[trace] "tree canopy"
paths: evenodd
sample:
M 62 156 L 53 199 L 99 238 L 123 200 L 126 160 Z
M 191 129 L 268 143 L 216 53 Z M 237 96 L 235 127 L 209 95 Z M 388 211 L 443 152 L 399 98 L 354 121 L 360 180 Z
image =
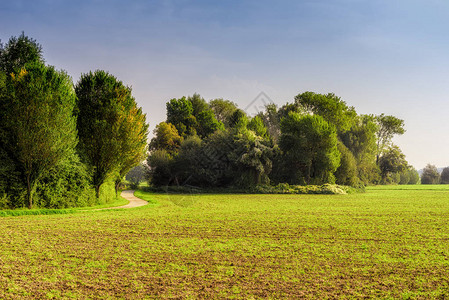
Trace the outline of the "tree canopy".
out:
M 101 186 L 109 175 L 117 171 L 120 177 L 125 175 L 128 170 L 139 163 L 143 156 L 146 144 L 148 126 L 145 122 L 145 116 L 137 106 L 135 100 L 131 94 L 131 89 L 127 87 L 113 75 L 101 70 L 82 75 L 75 87 L 77 98 L 77 126 L 79 138 L 79 144 L 78 148 L 82 159 L 92 168 L 93 176 L 92 182 L 96 190 L 97 198 Z

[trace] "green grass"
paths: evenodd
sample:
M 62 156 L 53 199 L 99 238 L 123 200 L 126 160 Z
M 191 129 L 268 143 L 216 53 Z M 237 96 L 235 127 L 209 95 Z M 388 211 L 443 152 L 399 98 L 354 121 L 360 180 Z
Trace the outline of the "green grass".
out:
M 129 203 L 129 201 L 119 196 L 110 202 L 93 206 L 87 207 L 82 207 L 66 209 L 30 209 L 22 208 L 24 209 L 4 210 L 0 210 L 0 217 L 16 216 L 33 215 L 41 215 L 64 214 L 70 214 L 84 211 L 89 210 L 93 210 L 112 207 L 116 207 L 125 205 Z
M 0 299 L 21 298 L 187 298 L 337 298 L 446 299 L 449 294 L 449 189 L 443 186 L 421 188 L 411 187 L 370 187 L 365 194 L 335 195 L 219 195 L 207 194 L 197 195 L 137 194 L 157 204 L 130 210 L 86 212 L 62 215 L 7 217 L 0 219 Z

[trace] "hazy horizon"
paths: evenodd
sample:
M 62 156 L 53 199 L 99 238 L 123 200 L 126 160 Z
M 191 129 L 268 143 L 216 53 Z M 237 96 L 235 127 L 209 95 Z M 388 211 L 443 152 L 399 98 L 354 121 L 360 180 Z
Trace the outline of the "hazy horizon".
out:
M 134 96 L 147 115 L 151 130 L 165 118 L 165 103 L 170 99 L 198 93 L 206 99 L 223 98 L 236 102 L 240 108 L 246 108 L 262 91 L 277 105 L 293 101 L 294 96 L 305 91 L 324 93 L 333 92 L 362 114 L 390 114 L 405 120 L 406 134 L 393 140 L 402 148 L 410 164 L 421 170 L 428 162 L 441 168 L 449 165 L 449 140 L 444 137 L 449 128 L 445 123 L 449 102 L 445 99 L 449 93 L 449 43 L 446 36 L 449 21 L 445 13 L 449 8 L 449 3 L 442 1 L 376 1 L 364 2 L 352 0 L 318 1 L 277 1 L 275 5 L 268 1 L 228 1 L 219 3 L 204 1 L 79 1 L 71 3 L 48 1 L 4 1 L 0 3 L 0 38 L 4 44 L 12 36 L 17 36 L 23 31 L 42 45 L 46 62 L 68 72 L 76 83 L 81 74 L 98 69 L 107 70 L 133 89 Z

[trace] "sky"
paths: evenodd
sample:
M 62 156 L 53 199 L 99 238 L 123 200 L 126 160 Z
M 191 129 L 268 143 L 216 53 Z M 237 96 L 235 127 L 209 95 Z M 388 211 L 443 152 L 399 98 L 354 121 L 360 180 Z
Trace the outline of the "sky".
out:
M 301 0 L 291 1 L 245 0 L 210 1 L 172 0 L 158 1 L 144 0 L 126 1 L 112 0 L 74 1 L 42 0 L 20 1 L 0 0 L 0 39 L 5 44 L 11 36 L 18 36 L 22 31 L 42 44 L 45 62 L 65 71 L 77 82 L 81 74 L 99 69 L 106 70 L 132 88 L 134 97 L 147 115 L 151 132 L 160 121 L 165 121 L 165 104 L 168 100 L 198 93 L 207 100 L 221 98 L 232 100 L 251 115 L 268 100 L 280 105 L 293 101 L 295 95 L 307 91 L 322 93 L 333 92 L 360 114 L 382 114 L 393 115 L 404 120 L 406 133 L 393 139 L 400 146 L 410 164 L 419 170 L 429 163 L 442 167 L 449 166 L 449 124 L 447 116 L 449 108 L 449 0 L 369 0 Z

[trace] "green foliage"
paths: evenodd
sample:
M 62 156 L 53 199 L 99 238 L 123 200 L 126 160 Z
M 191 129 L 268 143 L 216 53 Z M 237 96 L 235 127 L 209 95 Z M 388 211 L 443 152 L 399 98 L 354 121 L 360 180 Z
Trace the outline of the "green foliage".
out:
M 137 189 L 139 185 L 139 183 L 145 180 L 149 171 L 147 166 L 143 164 L 139 164 L 130 170 L 126 175 L 125 179 L 131 183 L 131 188 L 133 189 Z
M 442 170 L 444 171 L 441 171 L 440 182 L 440 183 L 445 184 L 449 184 L 449 167 L 447 167 Z
M 410 185 L 414 185 L 419 183 L 420 179 L 419 173 L 418 172 L 415 168 L 411 167 L 409 167 L 408 172 L 409 181 L 408 184 Z
M 63 72 L 58 72 L 52 66 L 48 67 L 38 61 L 24 66 L 20 71 L 14 72 L 6 78 L 5 89 L 0 96 L 0 125 L 3 133 L 1 137 L 3 150 L 17 168 L 15 168 L 20 174 L 20 178 L 27 191 L 27 205 L 31 208 L 33 204 L 33 195 L 37 182 L 44 172 L 48 171 L 66 157 L 72 154 L 77 141 L 75 121 L 73 114 L 75 98 L 70 77 Z
M 231 115 L 229 123 L 230 127 L 235 129 L 237 130 L 241 130 L 247 127 L 248 123 L 248 117 L 244 111 L 240 109 L 236 109 L 232 115 Z
M 230 126 L 231 117 L 233 114 L 237 109 L 237 105 L 233 102 L 228 100 L 224 100 L 220 98 L 221 99 L 216 99 L 209 101 L 209 105 L 211 109 L 214 113 L 217 120 L 225 125 L 226 128 L 229 128 Z
M 172 167 L 173 163 L 173 157 L 165 150 L 154 150 L 148 158 L 147 163 L 150 168 L 149 174 L 151 179 L 151 183 L 157 186 L 167 185 L 170 184 L 173 179 Z
M 401 185 L 410 185 L 417 184 L 419 181 L 419 174 L 416 170 L 416 169 L 411 166 L 409 166 L 403 171 L 398 173 L 399 179 L 398 183 Z
M 264 124 L 262 120 L 259 116 L 256 116 L 252 118 L 248 124 L 248 129 L 252 130 L 256 135 L 263 138 L 267 138 L 268 136 L 267 129 Z
M 405 133 L 404 125 L 404 121 L 396 117 L 382 114 L 374 118 L 377 123 L 377 147 L 376 151 L 377 151 L 376 161 L 379 166 L 380 164 L 380 157 L 384 151 L 388 150 L 388 146 L 390 145 L 392 137 L 396 134 L 401 135 Z
M 192 114 L 196 117 L 202 112 L 210 110 L 209 105 L 199 94 L 196 93 L 192 96 L 187 98 L 187 100 L 191 102 L 192 106 Z
M 399 148 L 398 146 L 392 145 L 386 149 L 382 155 L 379 160 L 379 166 L 381 174 L 382 180 L 385 183 L 399 183 L 400 179 L 398 173 L 403 172 L 407 169 L 408 165 L 406 159 L 405 161 L 405 156 Z
M 156 150 L 165 150 L 172 155 L 175 155 L 179 150 L 181 143 L 183 139 L 179 134 L 175 126 L 171 123 L 161 122 L 156 127 L 154 131 L 154 136 L 150 142 L 149 149 L 153 151 Z
M 234 136 L 232 142 L 232 150 L 227 154 L 232 164 L 232 168 L 234 175 L 234 184 L 240 186 L 252 186 L 264 183 L 269 183 L 269 177 L 272 167 L 272 146 L 270 142 L 257 135 L 253 131 L 243 130 L 235 135 Z
M 198 135 L 203 138 L 208 136 L 215 132 L 217 130 L 224 130 L 224 125 L 215 118 L 214 113 L 210 110 L 207 110 L 200 112 L 197 117 L 197 122 L 198 126 L 197 131 Z
M 440 177 L 440 183 L 443 184 L 449 184 L 449 167 L 444 167 L 442 171 Z
M 421 175 L 421 183 L 424 184 L 438 184 L 440 181 L 440 175 L 435 165 L 427 164 L 427 165 L 423 170 L 422 174 Z
M 337 184 L 350 186 L 354 187 L 358 186 L 359 182 L 357 175 L 357 164 L 356 160 L 351 152 L 341 141 L 338 141 L 337 148 L 341 155 L 340 165 L 335 173 L 336 181 Z
M 279 145 L 284 154 L 284 160 L 286 167 L 286 178 L 290 183 L 301 184 L 314 184 L 331 183 L 335 182 L 334 173 L 340 164 L 340 154 L 337 148 L 337 137 L 335 127 L 327 122 L 320 115 L 307 115 L 302 117 L 298 113 L 290 112 L 288 116 L 282 119 L 281 124 L 281 130 L 282 134 L 280 140 Z
M 3 45 L 0 41 L 0 70 L 7 74 L 19 71 L 27 64 L 35 62 L 45 63 L 42 54 L 42 49 L 41 45 L 37 43 L 34 39 L 28 37 L 23 33 L 18 37 L 11 37 L 6 45 Z
M 339 133 L 344 132 L 350 129 L 355 119 L 356 115 L 355 109 L 352 107 L 348 107 L 344 101 L 339 97 L 332 93 L 326 95 L 318 94 L 311 92 L 306 92 L 295 96 L 295 104 L 300 107 L 306 112 L 320 115 L 328 122 L 334 125 Z
M 35 203 L 37 207 L 46 208 L 59 208 L 81 207 L 90 206 L 96 204 L 95 194 L 90 184 L 90 176 L 85 165 L 81 163 L 76 155 L 72 155 L 69 159 L 62 161 L 50 170 L 46 171 L 37 183 L 36 190 L 36 199 Z
M 339 135 L 341 140 L 344 144 L 353 154 L 356 159 L 358 163 L 375 163 L 376 145 L 376 138 L 377 126 L 375 122 L 375 117 L 371 115 L 361 115 L 354 118 L 354 122 L 349 130 Z
M 405 185 L 409 183 L 410 181 L 410 174 L 407 169 L 405 172 L 398 173 L 400 178 L 398 183 L 402 185 Z
M 98 198 L 101 186 L 109 176 L 120 174 L 120 178 L 125 175 L 128 170 L 139 162 L 143 157 L 146 145 L 147 131 L 148 126 L 145 122 L 145 116 L 137 106 L 131 94 L 131 90 L 113 76 L 105 71 L 98 70 L 93 73 L 83 74 L 75 87 L 77 98 L 77 124 L 79 139 L 79 150 L 81 157 L 92 169 L 93 176 L 92 181 Z
M 176 128 L 181 136 L 192 135 L 196 133 L 197 122 L 195 116 L 193 116 L 193 107 L 192 102 L 185 98 L 187 97 L 183 97 L 179 99 L 172 99 L 166 104 L 167 110 L 167 123 L 173 124 Z
M 354 189 L 351 189 L 346 186 L 342 186 L 333 184 L 313 185 L 309 185 L 305 186 L 301 185 L 290 185 L 287 183 L 281 183 L 275 186 L 265 185 L 258 185 L 250 191 L 254 193 L 269 194 L 337 194 L 345 194 L 349 193 L 354 192 Z

